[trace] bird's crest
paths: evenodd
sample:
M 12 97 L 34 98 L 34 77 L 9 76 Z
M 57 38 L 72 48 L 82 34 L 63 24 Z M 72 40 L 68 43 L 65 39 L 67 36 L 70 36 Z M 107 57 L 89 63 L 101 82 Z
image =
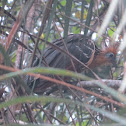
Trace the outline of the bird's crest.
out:
M 101 51 L 104 53 L 111 52 L 116 55 L 118 51 L 118 48 L 120 44 L 121 43 L 117 42 L 115 43 L 109 47 L 108 47 Z

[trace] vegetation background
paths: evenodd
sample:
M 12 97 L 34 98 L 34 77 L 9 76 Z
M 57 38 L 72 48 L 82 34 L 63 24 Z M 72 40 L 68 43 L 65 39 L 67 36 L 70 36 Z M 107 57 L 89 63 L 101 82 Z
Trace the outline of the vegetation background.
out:
M 125 30 L 126 18 L 126 0 L 1 0 L 0 3 L 0 62 L 0 75 L 0 125 L 31 125 L 35 126 L 36 125 L 49 126 L 54 125 L 91 126 L 95 125 L 96 126 L 100 125 L 105 126 L 117 126 L 126 125 L 125 115 L 126 99 L 125 93 L 126 81 L 126 62 L 125 64 L 126 56 L 125 50 L 126 44 L 126 34 Z M 64 70 L 45 68 L 31 68 L 36 55 L 41 57 L 43 51 L 47 46 L 46 41 L 51 42 L 61 37 L 65 37 L 70 34 L 82 34 L 90 39 L 93 39 L 98 47 L 102 49 L 114 42 L 120 42 L 119 51 L 117 58 L 117 68 L 109 68 L 110 72 L 107 76 L 105 71 L 101 77 L 107 80 L 100 81 L 91 81 L 91 78 L 87 78 L 85 75 Z M 31 89 L 28 86 L 26 79 L 26 74 L 32 76 L 39 77 L 32 73 L 48 73 L 69 76 L 83 80 L 89 80 L 87 86 L 84 81 L 83 88 L 67 85 L 69 91 L 65 93 L 62 92 L 53 94 L 49 96 L 39 96 L 33 93 Z M 96 72 L 97 76 L 99 72 L 101 69 Z M 104 85 L 105 81 L 108 85 Z

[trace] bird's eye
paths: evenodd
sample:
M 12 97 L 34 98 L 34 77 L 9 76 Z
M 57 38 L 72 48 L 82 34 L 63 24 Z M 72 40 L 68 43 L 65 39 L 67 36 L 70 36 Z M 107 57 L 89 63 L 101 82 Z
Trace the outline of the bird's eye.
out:
M 114 53 L 110 52 L 105 55 L 107 58 L 113 58 L 114 57 Z

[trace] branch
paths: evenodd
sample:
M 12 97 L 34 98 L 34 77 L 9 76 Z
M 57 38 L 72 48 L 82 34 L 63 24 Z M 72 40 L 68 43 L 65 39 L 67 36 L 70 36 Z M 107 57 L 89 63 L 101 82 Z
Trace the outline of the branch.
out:
M 92 81 L 80 81 L 79 83 L 77 83 L 77 86 L 82 86 L 83 88 L 98 88 L 100 86 L 96 85 L 95 83 L 99 82 L 99 80 L 92 80 Z M 115 89 L 118 89 L 120 86 L 122 82 L 122 80 L 106 80 L 104 79 L 102 80 L 108 86 Z M 94 82 L 95 82 L 95 83 Z

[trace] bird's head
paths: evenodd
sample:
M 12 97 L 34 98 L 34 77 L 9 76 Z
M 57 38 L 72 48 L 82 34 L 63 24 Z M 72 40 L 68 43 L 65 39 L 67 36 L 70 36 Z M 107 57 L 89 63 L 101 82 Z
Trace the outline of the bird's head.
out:
M 104 50 L 100 50 L 99 53 L 95 56 L 93 61 L 90 66 L 92 68 L 93 68 L 103 65 L 112 65 L 116 66 L 116 56 L 118 51 L 118 47 L 117 44 L 114 44 L 113 46 L 105 48 Z
M 113 46 L 108 48 L 107 49 L 102 51 L 101 54 L 102 56 L 103 55 L 104 60 L 106 64 L 111 64 L 115 66 L 116 66 L 116 58 L 117 52 L 117 48 L 116 48 Z M 103 53 L 104 54 L 102 54 L 102 53 Z M 103 64 L 104 64 L 104 63 L 103 62 Z

